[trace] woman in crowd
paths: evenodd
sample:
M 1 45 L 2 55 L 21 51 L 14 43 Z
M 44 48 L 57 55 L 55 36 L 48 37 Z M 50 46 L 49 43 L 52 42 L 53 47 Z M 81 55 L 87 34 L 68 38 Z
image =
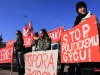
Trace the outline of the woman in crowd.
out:
M 46 29 L 42 28 L 40 31 L 40 38 L 38 44 L 37 50 L 41 51 L 42 50 L 46 51 L 47 50 L 51 50 L 51 38 L 49 37 L 47 32 Z
M 24 75 L 24 60 L 23 49 L 24 49 L 23 45 L 24 43 L 22 34 L 20 30 L 17 30 L 16 33 L 16 42 L 14 44 L 16 56 L 16 60 L 18 67 L 18 71 L 19 75 Z

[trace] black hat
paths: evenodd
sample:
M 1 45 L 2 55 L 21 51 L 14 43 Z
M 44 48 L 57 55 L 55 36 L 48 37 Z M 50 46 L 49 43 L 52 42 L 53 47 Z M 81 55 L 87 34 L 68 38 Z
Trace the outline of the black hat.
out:
M 38 37 L 39 36 L 37 31 L 36 33 L 35 31 L 34 36 Z
M 85 2 L 81 1 L 79 1 L 76 5 L 76 12 L 78 13 L 79 6 L 80 7 L 84 6 L 86 9 L 87 12 L 87 6 Z

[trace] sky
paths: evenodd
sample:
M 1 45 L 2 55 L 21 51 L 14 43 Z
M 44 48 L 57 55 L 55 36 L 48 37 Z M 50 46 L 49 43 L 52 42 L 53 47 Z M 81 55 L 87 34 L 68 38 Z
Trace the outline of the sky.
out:
M 77 15 L 76 10 L 76 3 L 81 0 L 0 0 L 0 33 L 2 33 L 3 42 L 10 41 L 10 40 L 14 40 L 15 38 L 15 34 L 16 30 L 21 30 L 22 32 L 22 28 L 25 24 L 25 20 L 24 15 L 28 16 L 27 17 L 26 20 L 26 24 L 28 24 L 30 20 L 32 20 L 34 32 L 39 32 L 41 28 L 45 28 L 47 31 L 52 30 L 56 28 L 58 28 L 62 26 L 64 26 L 65 31 L 66 30 L 72 28 L 74 24 L 75 19 Z M 86 2 L 87 6 L 89 11 L 91 11 L 91 13 L 96 15 L 100 22 L 100 0 L 84 0 L 82 1 Z

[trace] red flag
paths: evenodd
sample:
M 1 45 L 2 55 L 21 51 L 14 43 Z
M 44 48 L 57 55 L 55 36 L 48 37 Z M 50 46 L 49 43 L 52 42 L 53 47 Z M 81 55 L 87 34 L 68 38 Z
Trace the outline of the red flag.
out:
M 29 26 L 24 26 L 23 29 L 23 36 L 33 36 L 34 33 L 32 25 L 32 21 L 30 21 L 28 25 Z

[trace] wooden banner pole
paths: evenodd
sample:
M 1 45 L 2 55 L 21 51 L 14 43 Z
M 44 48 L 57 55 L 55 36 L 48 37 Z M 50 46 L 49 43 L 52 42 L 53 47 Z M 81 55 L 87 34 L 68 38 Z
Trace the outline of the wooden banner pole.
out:
M 13 66 L 13 62 L 12 61 L 11 66 L 10 75 L 12 75 Z
M 12 75 L 13 65 L 13 61 L 14 53 L 14 49 L 13 47 L 12 59 L 11 67 L 10 74 L 11 75 Z

